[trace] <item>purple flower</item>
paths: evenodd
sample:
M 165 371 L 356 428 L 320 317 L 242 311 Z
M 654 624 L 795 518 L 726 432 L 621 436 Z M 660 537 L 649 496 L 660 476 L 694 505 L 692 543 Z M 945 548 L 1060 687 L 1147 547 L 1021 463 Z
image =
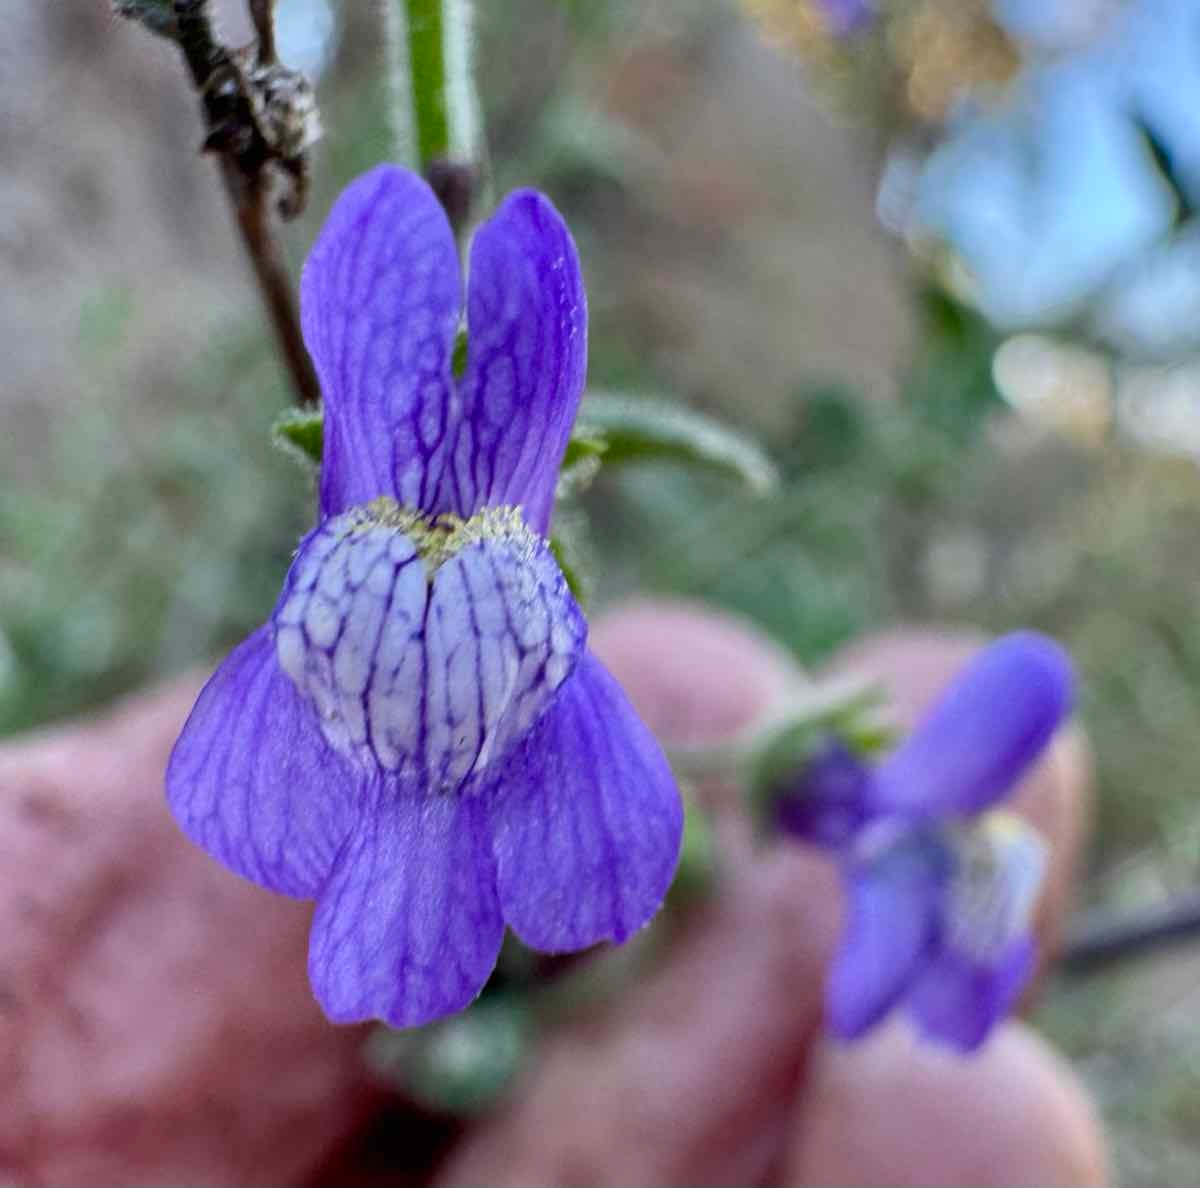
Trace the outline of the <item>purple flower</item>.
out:
M 849 37 L 864 29 L 873 23 L 877 15 L 875 5 L 867 0 L 817 0 L 816 6 L 833 37 L 840 39 Z
M 559 215 L 542 195 L 514 192 L 473 238 L 466 311 L 470 348 L 464 373 L 456 380 L 451 363 L 461 315 L 462 279 L 452 230 L 426 183 L 397 167 L 379 167 L 354 182 L 338 200 L 306 264 L 301 291 L 303 330 L 326 400 L 318 524 L 301 542 L 270 620 L 234 650 L 206 685 L 172 754 L 166 780 L 170 806 L 189 837 L 238 874 L 277 892 L 316 900 L 308 968 L 316 997 L 334 1022 L 381 1018 L 397 1026 L 416 1026 L 464 1007 L 478 994 L 495 963 L 506 925 L 536 950 L 569 951 L 627 937 L 650 920 L 670 883 L 681 842 L 682 808 L 668 763 L 614 680 L 586 646 L 586 624 L 545 541 L 558 471 L 585 381 L 586 301 L 574 245 Z
M 849 905 L 845 932 L 827 978 L 826 1004 L 829 1027 L 842 1038 L 858 1038 L 902 1002 L 926 1037 L 968 1053 L 978 1047 L 1014 1002 L 1033 969 L 1035 952 L 1030 926 L 1045 860 L 1045 846 L 1033 830 L 1010 813 L 987 810 L 1013 790 L 1070 710 L 1073 680 L 1069 659 L 1057 644 L 1031 632 L 1006 636 L 981 652 L 960 674 L 906 741 L 872 769 L 835 741 L 820 750 L 776 801 L 777 820 L 782 831 L 838 853 Z

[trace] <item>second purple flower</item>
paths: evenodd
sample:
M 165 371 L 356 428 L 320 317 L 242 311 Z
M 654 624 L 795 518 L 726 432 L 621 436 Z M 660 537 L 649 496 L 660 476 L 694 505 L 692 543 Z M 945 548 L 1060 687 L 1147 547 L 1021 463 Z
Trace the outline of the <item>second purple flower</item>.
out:
M 335 1022 L 377 1018 L 411 1027 L 460 1009 L 477 995 L 495 964 L 506 924 L 533 949 L 568 951 L 627 937 L 651 919 L 669 886 L 681 843 L 682 805 L 665 757 L 611 676 L 586 647 L 587 626 L 546 543 L 560 463 L 583 390 L 586 366 L 586 306 L 575 246 L 554 207 L 534 191 L 513 193 L 473 238 L 466 309 L 469 349 L 465 372 L 456 378 L 451 364 L 462 311 L 462 278 L 453 234 L 434 195 L 419 177 L 382 166 L 353 182 L 336 204 L 305 267 L 301 293 L 304 335 L 320 378 L 326 407 L 319 521 L 301 543 L 271 618 L 232 653 L 205 687 L 172 754 L 167 776 L 168 800 L 185 833 L 235 872 L 280 893 L 317 900 L 308 965 L 315 994 Z
M 826 848 L 838 857 L 848 902 L 847 923 L 827 978 L 826 1005 L 829 1027 L 844 1039 L 858 1038 L 903 1004 L 925 1037 L 966 1053 L 978 1048 L 1013 1005 L 1036 965 L 1031 923 L 1046 859 L 1046 846 L 1028 824 L 995 806 L 1013 793 L 1071 711 L 1074 677 L 1068 656 L 1055 642 L 1032 632 L 1016 632 L 987 646 L 964 668 L 906 740 L 875 767 L 865 764 L 839 741 L 828 742 L 776 796 L 773 807 L 783 833 Z

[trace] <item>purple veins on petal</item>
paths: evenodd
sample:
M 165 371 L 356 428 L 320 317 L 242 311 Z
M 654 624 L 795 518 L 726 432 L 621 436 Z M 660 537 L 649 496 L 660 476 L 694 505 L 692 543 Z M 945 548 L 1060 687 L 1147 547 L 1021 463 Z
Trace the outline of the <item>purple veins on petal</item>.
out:
M 439 569 L 432 588 L 425 642 L 427 672 L 424 689 L 428 781 L 432 789 L 457 787 L 470 775 L 497 764 L 534 726 L 579 662 L 587 642 L 585 621 L 546 545 L 527 534 L 515 538 L 491 537 L 467 545 Z
M 383 495 L 414 508 L 430 508 L 444 466 L 453 413 L 452 349 L 462 306 L 462 281 L 455 240 L 441 206 L 425 182 L 413 173 L 385 164 L 352 181 L 335 204 L 307 260 L 301 282 L 301 315 L 304 338 L 320 379 L 325 412 L 320 491 L 322 514 L 333 515 Z
M 439 536 L 428 524 L 387 507 L 359 509 L 328 521 L 302 544 L 274 616 L 279 663 L 312 704 L 327 742 L 338 750 L 432 793 L 453 792 L 473 773 L 497 761 L 534 724 L 573 669 L 585 645 L 586 625 L 546 545 L 513 520 L 490 514 Z M 413 536 L 420 537 L 430 557 L 419 554 Z M 457 531 L 466 541 L 452 546 Z
M 418 709 L 412 693 L 424 682 L 423 632 L 429 593 L 423 564 L 410 537 L 358 510 L 328 520 L 301 544 L 273 617 L 279 665 L 308 701 L 327 742 L 343 754 L 370 758 L 379 765 L 415 779 L 421 766 L 418 744 Z
M 558 472 L 584 388 L 587 346 L 586 299 L 575 245 L 561 217 L 545 197 L 530 190 L 512 193 L 476 234 L 471 249 L 468 301 L 468 363 L 460 384 L 462 419 L 439 508 L 467 516 L 485 505 L 520 505 L 532 530 L 544 535 L 548 530 Z
M 543 535 L 548 528 L 557 475 L 583 389 L 586 370 L 586 300 L 575 245 L 559 214 L 545 197 L 533 191 L 513 192 L 474 236 L 467 303 L 468 363 L 460 384 L 451 375 L 452 352 L 462 306 L 461 273 L 452 232 L 435 197 L 421 178 L 395 167 L 381 166 L 353 182 L 338 200 L 306 264 L 300 289 L 304 338 L 318 370 L 325 402 L 325 447 L 321 483 L 321 511 L 330 516 L 384 494 L 430 515 L 448 511 L 467 519 L 483 506 L 522 506 L 529 526 Z
M 620 687 L 596 657 L 587 652 L 540 723 L 497 775 L 490 791 L 493 838 L 499 894 L 506 921 L 524 942 L 542 951 L 571 951 L 608 939 L 621 942 L 648 922 L 657 910 L 673 878 L 682 839 L 683 813 L 680 796 L 663 753 L 628 701 Z
M 1071 709 L 1074 679 L 1069 657 L 1057 643 L 1034 632 L 1018 632 L 1001 638 L 984 649 L 959 674 L 912 733 L 878 768 L 875 788 L 878 811 L 923 817 L 978 813 L 1008 793 L 1040 754 Z
M 249 880 L 283 894 L 311 898 L 324 884 L 337 852 L 360 811 L 365 783 L 362 773 L 325 743 L 313 711 L 278 665 L 271 630 L 264 626 L 251 635 L 224 661 L 202 691 L 173 750 L 166 777 L 168 803 L 185 834 L 223 864 Z
M 332 874 L 320 894 L 310 937 L 309 972 L 315 994 L 331 1021 L 347 1023 L 378 1017 L 396 1027 L 416 1027 L 465 1007 L 478 995 L 495 964 L 503 936 L 485 804 L 476 796 L 430 795 L 383 778 L 372 786 L 374 800 L 339 854 Z

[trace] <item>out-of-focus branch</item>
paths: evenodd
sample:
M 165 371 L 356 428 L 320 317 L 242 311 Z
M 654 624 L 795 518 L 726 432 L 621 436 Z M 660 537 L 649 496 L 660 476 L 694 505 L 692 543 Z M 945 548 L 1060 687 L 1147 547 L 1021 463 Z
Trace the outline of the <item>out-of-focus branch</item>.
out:
M 1058 966 L 1064 973 L 1075 976 L 1095 972 L 1125 959 L 1134 958 L 1171 945 L 1200 940 L 1200 890 L 1134 917 L 1114 919 L 1108 914 L 1085 921 L 1080 929 L 1066 941 Z
M 249 0 L 249 8 L 252 22 L 255 28 L 258 51 L 258 60 L 261 65 L 274 64 L 277 60 L 274 27 L 274 0 Z
M 183 55 L 202 108 L 205 125 L 204 151 L 214 154 L 283 360 L 291 378 L 298 404 L 317 404 L 320 389 L 302 340 L 293 288 L 275 229 L 273 204 L 284 220 L 297 216 L 305 205 L 309 177 L 308 150 L 319 134 L 319 121 L 311 87 L 303 75 L 280 64 L 276 56 L 272 0 L 248 0 L 258 40 L 253 46 L 237 49 L 220 45 L 214 34 L 208 0 L 117 0 L 116 10 L 177 43 Z M 281 187 L 276 204 L 271 197 Z

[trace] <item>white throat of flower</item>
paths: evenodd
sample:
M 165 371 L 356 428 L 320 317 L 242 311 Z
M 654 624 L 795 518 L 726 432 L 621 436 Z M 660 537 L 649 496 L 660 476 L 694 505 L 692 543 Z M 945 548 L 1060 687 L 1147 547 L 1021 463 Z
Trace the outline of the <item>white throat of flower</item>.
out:
M 992 811 L 966 824 L 949 826 L 944 833 L 953 859 L 945 903 L 944 936 L 946 945 L 979 964 L 996 964 L 1029 928 L 1041 888 L 1049 849 L 1038 833 L 1019 817 L 1004 811 Z
M 400 504 L 390 496 L 380 496 L 366 504 L 351 509 L 338 518 L 346 520 L 345 534 L 368 532 L 378 528 L 391 529 L 408 537 L 425 566 L 427 579 L 431 581 L 444 563 L 470 544 L 490 540 L 502 540 L 511 547 L 516 545 L 527 558 L 531 558 L 542 541 L 526 524 L 520 508 L 515 506 L 485 507 L 466 520 L 450 511 L 433 517 Z
M 454 515 L 428 517 L 383 497 L 330 518 L 302 544 L 272 620 L 279 663 L 317 713 L 322 732 L 331 747 L 412 785 L 435 791 L 454 790 L 505 754 L 534 725 L 583 652 L 587 627 L 547 546 L 511 507 L 487 508 L 466 520 Z

